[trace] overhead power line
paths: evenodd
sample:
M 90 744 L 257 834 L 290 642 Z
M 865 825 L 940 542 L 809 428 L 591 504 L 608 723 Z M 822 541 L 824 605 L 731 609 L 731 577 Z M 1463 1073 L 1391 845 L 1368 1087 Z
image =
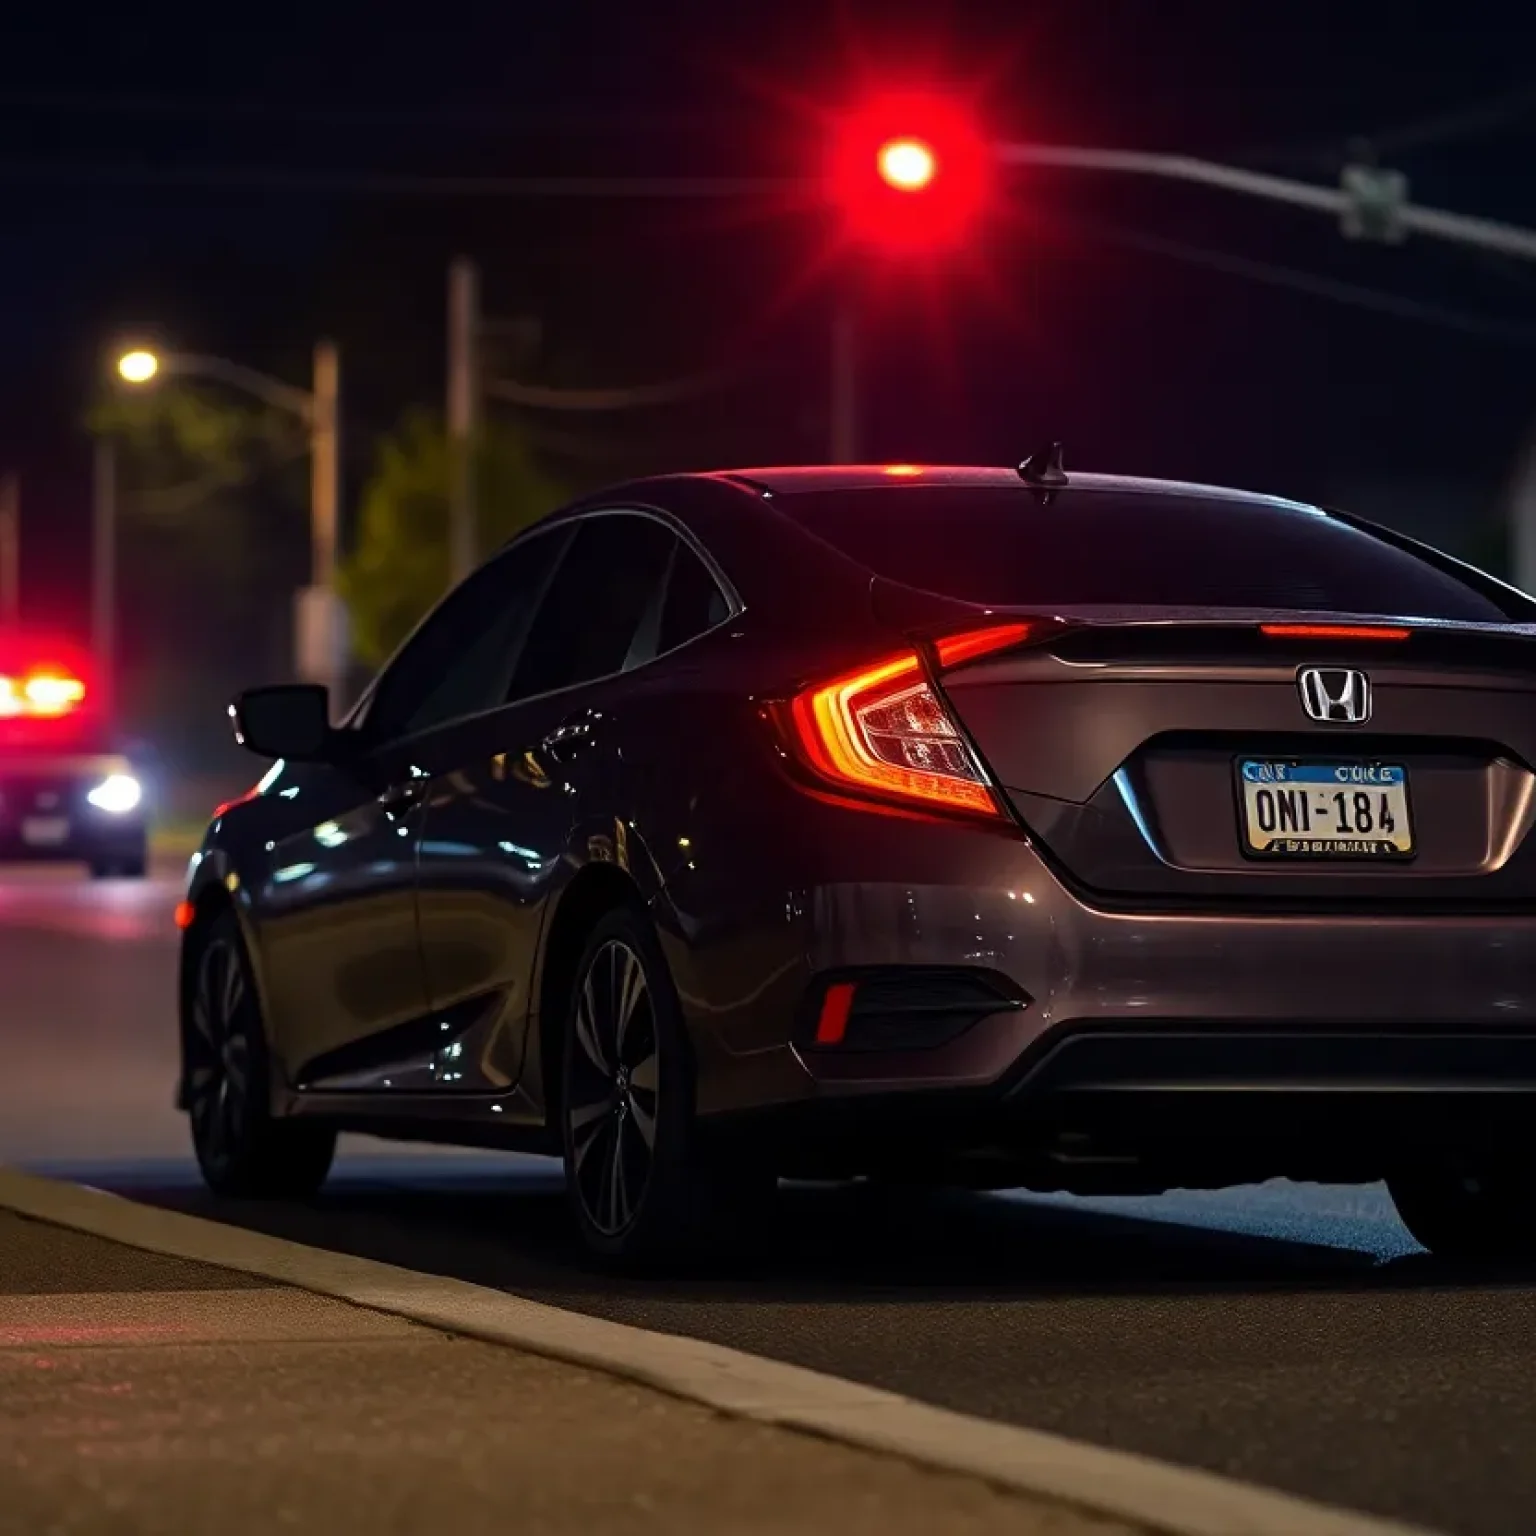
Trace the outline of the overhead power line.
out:
M 793 177 L 747 176 L 453 176 L 341 170 L 301 171 L 277 167 L 243 166 L 174 167 L 136 164 L 89 164 L 41 161 L 0 161 L 0 181 L 138 186 L 245 187 L 301 191 L 446 197 L 490 196 L 568 199 L 640 199 L 761 197 L 766 194 L 803 193 L 817 188 L 815 181 Z

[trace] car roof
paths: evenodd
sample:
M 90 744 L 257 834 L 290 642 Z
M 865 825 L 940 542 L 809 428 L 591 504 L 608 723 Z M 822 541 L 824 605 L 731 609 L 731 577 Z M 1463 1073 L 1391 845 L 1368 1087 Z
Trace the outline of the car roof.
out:
M 715 472 L 702 478 L 725 481 L 775 496 L 808 493 L 929 486 L 987 489 L 1023 488 L 1025 484 L 1016 469 L 1001 467 L 911 464 L 843 466 L 778 466 Z M 1065 490 L 1190 497 L 1259 503 L 1316 513 L 1318 507 L 1291 499 L 1201 483 L 1093 473 L 1070 473 Z

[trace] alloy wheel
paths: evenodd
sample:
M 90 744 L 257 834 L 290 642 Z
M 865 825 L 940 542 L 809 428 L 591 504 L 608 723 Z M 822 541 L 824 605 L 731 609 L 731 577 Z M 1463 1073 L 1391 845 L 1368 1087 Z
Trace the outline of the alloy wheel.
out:
M 654 1161 L 660 1078 L 656 1021 L 644 961 L 629 944 L 615 937 L 596 950 L 581 982 L 575 1013 L 575 1037 L 566 1107 L 574 1185 L 585 1216 L 607 1238 L 624 1231 L 634 1219 L 648 1185 Z
M 196 1141 L 205 1161 L 216 1163 L 231 1156 L 238 1146 L 250 1106 L 249 1040 L 243 1016 L 247 999 L 246 982 L 240 958 L 233 945 L 222 939 L 209 944 L 202 954 L 192 998 L 188 1044 L 189 1107 Z

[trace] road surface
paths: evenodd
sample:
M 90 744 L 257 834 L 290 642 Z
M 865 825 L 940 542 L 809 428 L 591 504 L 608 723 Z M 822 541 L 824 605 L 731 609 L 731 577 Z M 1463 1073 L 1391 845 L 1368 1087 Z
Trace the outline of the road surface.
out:
M 0 874 L 0 1159 L 289 1237 L 492 1285 L 599 1316 L 713 1340 L 911 1394 L 926 1401 L 1155 1455 L 1468 1536 L 1529 1536 L 1536 1503 L 1536 1286 L 1524 1275 L 1451 1274 L 1415 1250 L 1380 1191 L 1285 1186 L 1148 1201 L 1056 1201 L 803 1188 L 788 1190 L 761 1251 L 684 1282 L 618 1282 L 584 1263 L 565 1223 L 558 1178 L 538 1160 L 396 1151 L 362 1140 L 347 1146 L 327 1195 L 314 1208 L 223 1209 L 199 1193 L 171 1097 L 175 881 L 93 886 L 63 875 Z

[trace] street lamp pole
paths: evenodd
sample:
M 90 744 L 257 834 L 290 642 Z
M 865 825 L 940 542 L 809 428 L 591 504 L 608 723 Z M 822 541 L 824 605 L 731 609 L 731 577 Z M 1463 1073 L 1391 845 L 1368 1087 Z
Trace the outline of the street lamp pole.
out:
M 295 626 L 297 671 L 304 679 L 328 687 L 334 704 L 340 701 L 347 682 L 349 647 L 344 614 L 337 590 L 341 453 L 340 378 L 339 353 L 334 343 L 324 339 L 315 346 L 312 389 L 308 392 L 228 359 L 179 353 L 163 357 L 142 349 L 125 353 L 118 361 L 118 374 L 131 385 L 145 385 L 162 373 L 206 378 L 225 384 L 299 417 L 309 429 L 311 454 L 311 581 L 299 594 Z M 108 497 L 98 511 L 98 548 L 106 561 L 113 557 L 114 505 L 98 460 L 98 495 Z M 108 566 L 97 564 L 98 601 L 110 618 L 111 575 Z M 104 621 L 105 644 L 110 644 L 111 624 Z

